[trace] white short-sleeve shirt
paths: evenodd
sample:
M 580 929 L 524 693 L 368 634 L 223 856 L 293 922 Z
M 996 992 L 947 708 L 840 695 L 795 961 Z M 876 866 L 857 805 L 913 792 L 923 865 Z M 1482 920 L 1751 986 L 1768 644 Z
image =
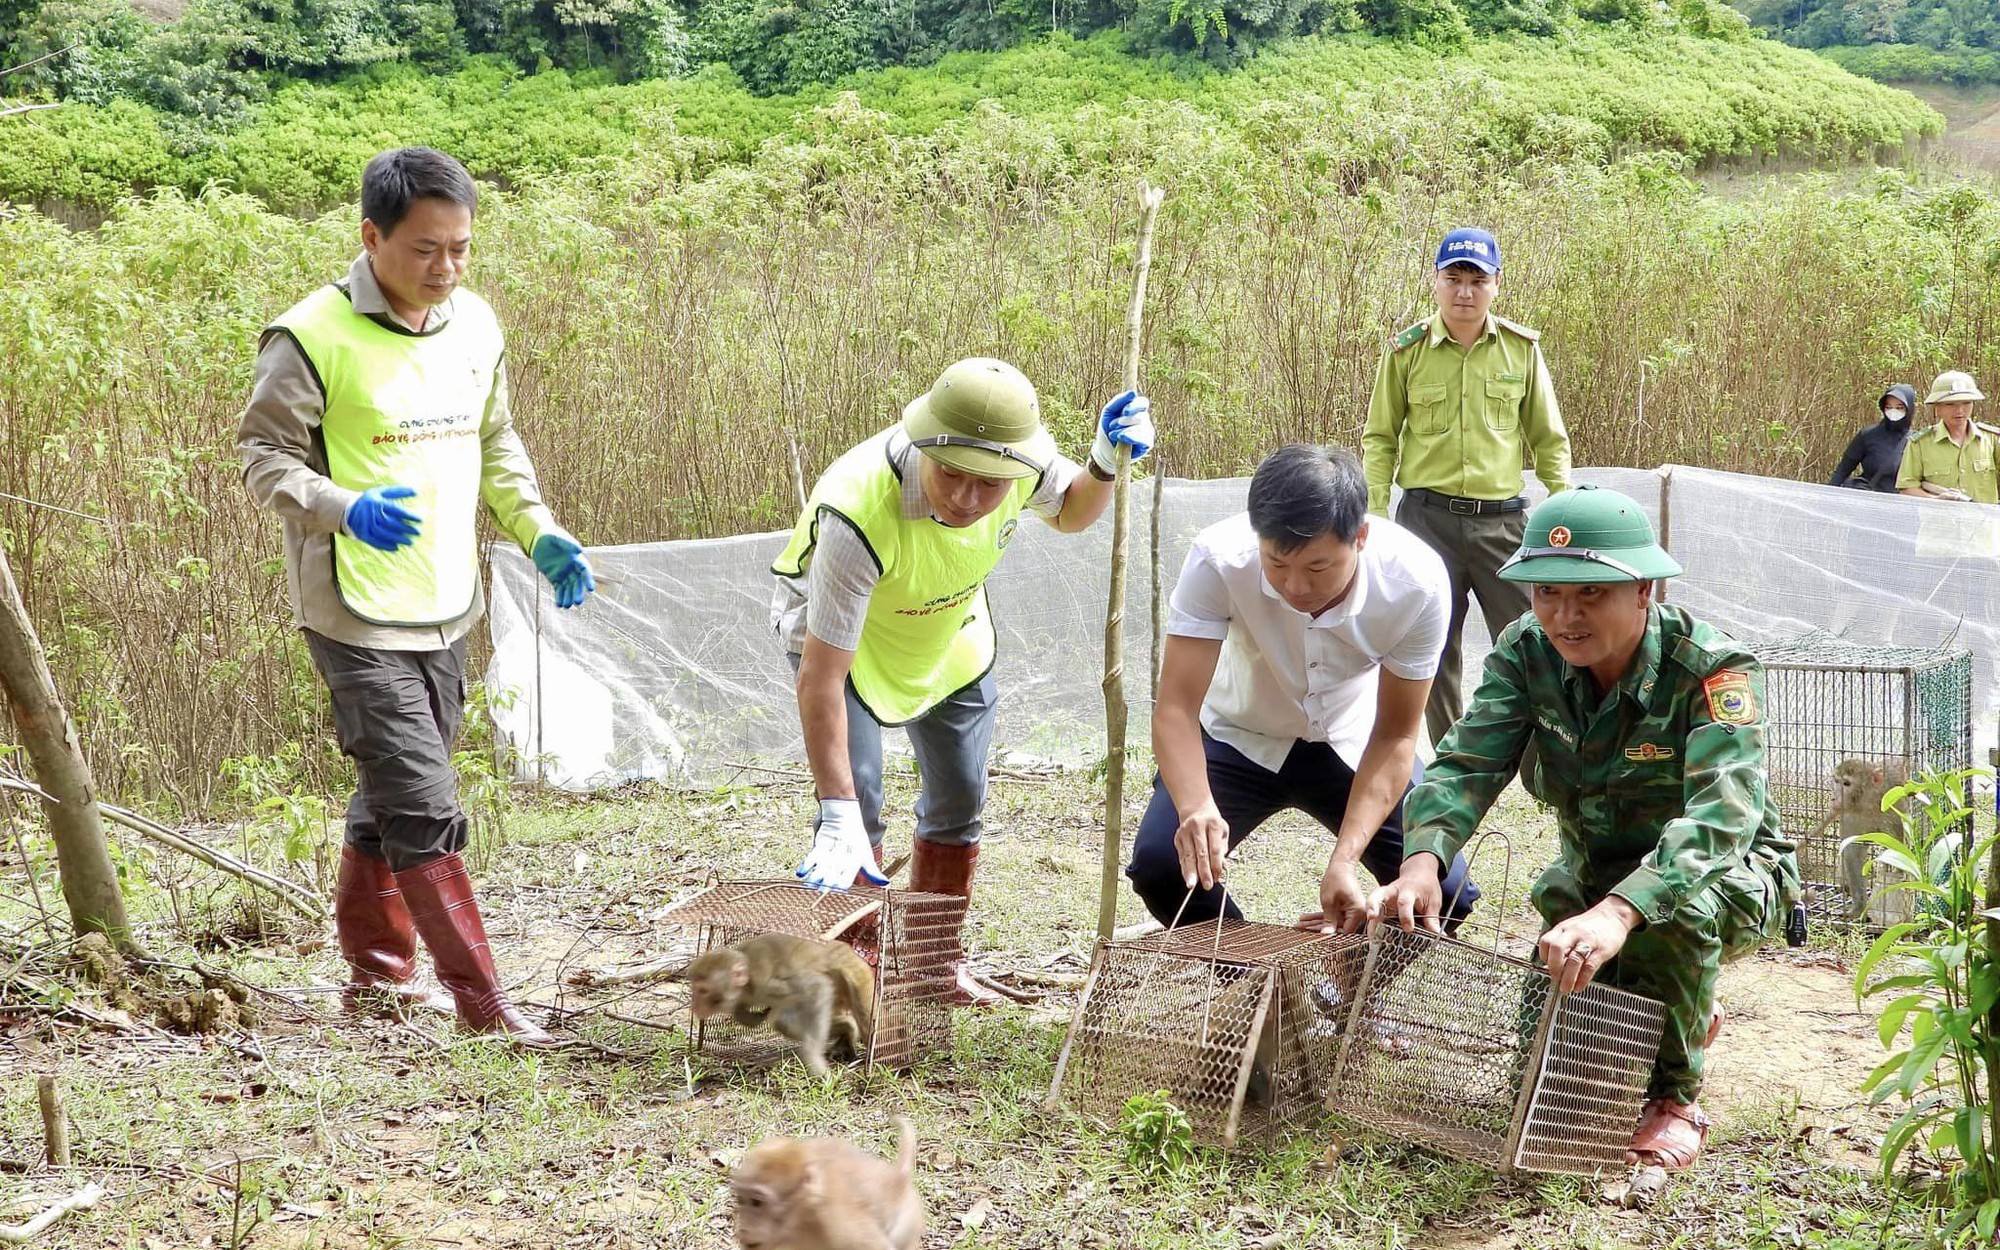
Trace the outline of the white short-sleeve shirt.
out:
M 1217 670 L 1200 712 L 1203 729 L 1262 767 L 1276 772 L 1298 740 L 1326 741 L 1350 768 L 1357 768 L 1374 725 L 1380 668 L 1408 680 L 1434 677 L 1447 632 L 1449 579 L 1441 558 L 1418 536 L 1385 518 L 1370 516 L 1355 583 L 1342 602 L 1313 617 L 1290 607 L 1263 576 L 1257 537 L 1245 512 L 1206 528 L 1195 539 L 1171 597 L 1168 634 L 1224 641 Z

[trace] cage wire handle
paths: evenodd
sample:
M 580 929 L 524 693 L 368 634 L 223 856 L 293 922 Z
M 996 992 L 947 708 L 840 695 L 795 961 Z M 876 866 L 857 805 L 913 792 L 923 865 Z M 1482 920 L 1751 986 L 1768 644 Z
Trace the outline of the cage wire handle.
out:
M 1465 859 L 1466 869 L 1458 890 L 1445 902 L 1444 911 L 1448 913 L 1454 911 L 1466 888 L 1473 884 L 1473 868 L 1488 843 L 1497 840 L 1506 849 L 1502 864 L 1503 872 L 1499 896 L 1498 914 L 1504 920 L 1510 899 L 1514 849 L 1510 838 L 1503 830 L 1485 829 L 1477 832 L 1460 850 Z M 1492 939 L 1490 951 L 1498 955 L 1502 934 L 1501 921 L 1496 920 L 1491 927 Z M 1449 864 L 1445 868 L 1448 875 Z
M 1169 952 L 1163 947 L 1156 951 L 1145 972 L 1139 977 L 1135 991 L 1127 1000 L 1126 1008 L 1120 1017 L 1119 1026 L 1121 1032 L 1130 1025 L 1135 1011 L 1161 968 Z M 1198 887 L 1190 885 L 1166 930 L 1169 934 L 1176 930 L 1185 911 Z M 1227 880 L 1219 883 L 1223 890 L 1222 909 L 1218 911 L 1213 951 L 1218 951 L 1228 896 Z M 1205 1001 L 1203 1028 L 1205 1037 L 1207 1024 L 1207 1005 Z

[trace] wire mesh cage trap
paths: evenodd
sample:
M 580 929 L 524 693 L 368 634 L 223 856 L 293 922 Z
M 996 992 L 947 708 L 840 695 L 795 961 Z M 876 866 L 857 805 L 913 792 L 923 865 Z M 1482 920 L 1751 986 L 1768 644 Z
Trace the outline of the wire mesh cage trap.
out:
M 1303 1117 L 1317 1118 L 1364 961 L 1363 939 L 1235 920 L 1172 928 L 1126 942 L 1100 944 L 1057 1063 L 1049 1097 L 1113 1119 L 1129 1097 L 1164 1090 L 1186 1114 L 1196 1138 L 1231 1150 L 1240 1139 L 1273 1137 Z
M 668 910 L 661 923 L 682 926 L 693 936 L 690 951 L 697 955 L 765 932 L 839 941 L 855 946 L 876 968 L 875 1018 L 863 1067 L 909 1068 L 927 1055 L 948 1051 L 951 1044 L 951 1004 L 955 963 L 962 958 L 961 935 L 967 900 L 957 896 L 865 887 L 823 892 L 789 879 L 722 881 Z M 725 1058 L 748 1063 L 773 1063 L 789 1051 L 784 1042 L 769 1032 L 748 1030 L 719 1015 L 695 1027 L 696 1046 Z
M 1597 983 L 1569 995 L 1557 994 L 1549 974 L 1533 964 L 1457 940 L 1383 925 L 1367 938 L 1365 964 L 1327 1100 L 1330 1109 L 1382 1131 L 1488 1168 L 1588 1175 L 1622 1167 L 1662 1035 L 1665 1009 L 1653 1000 Z
M 1798 842 L 1798 863 L 1807 888 L 1807 911 L 1818 921 L 1839 924 L 1864 921 L 1877 928 L 1908 918 L 1909 893 L 1883 890 L 1880 877 L 1866 882 L 1867 899 L 1854 898 L 1841 862 L 1839 821 L 1826 826 L 1834 801 L 1835 771 L 1847 760 L 1880 770 L 1884 783 L 1892 786 L 1931 770 L 1950 771 L 1972 764 L 1972 656 L 1965 650 L 1865 646 L 1816 631 L 1751 647 L 1765 668 L 1767 770 L 1784 831 Z M 1871 813 L 1885 832 L 1902 832 L 1894 816 Z M 1850 851 L 1850 866 L 1866 861 L 1869 851 Z

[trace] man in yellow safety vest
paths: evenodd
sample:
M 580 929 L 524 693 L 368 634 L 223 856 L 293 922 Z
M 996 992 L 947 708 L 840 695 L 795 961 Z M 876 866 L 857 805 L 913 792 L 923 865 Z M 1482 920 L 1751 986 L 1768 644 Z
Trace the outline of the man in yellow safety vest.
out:
M 983 585 L 1010 542 L 1025 511 L 1066 532 L 1083 531 L 1099 517 L 1110 499 L 1120 445 L 1142 457 L 1155 440 L 1148 400 L 1128 390 L 1102 408 L 1087 472 L 1060 454 L 1042 424 L 1035 388 L 1019 370 L 999 360 L 972 357 L 954 364 L 904 410 L 903 421 L 843 454 L 820 478 L 774 571 L 779 579 L 773 618 L 794 664 L 806 749 L 820 800 L 813 845 L 797 875 L 815 886 L 881 883 L 882 727 L 905 727 L 922 775 L 910 888 L 970 897 L 978 850 L 996 703 L 992 669 L 997 641 Z M 960 966 L 958 1002 L 993 1000 Z
M 357 768 L 358 786 L 349 804 L 335 899 L 337 941 L 351 972 L 341 1000 L 350 1013 L 444 1003 L 413 988 L 419 934 L 465 1027 L 540 1046 L 554 1040 L 513 1006 L 501 988 L 461 851 L 468 835 L 450 755 L 465 696 L 465 637 L 484 608 L 475 530 L 481 502 L 551 583 L 558 606 L 576 607 L 596 586 L 589 562 L 542 502 L 534 470 L 511 421 L 501 329 L 490 306 L 460 285 L 468 264 L 477 192 L 457 160 L 429 148 L 404 148 L 378 154 L 365 169 L 361 193 L 363 251 L 341 279 L 318 289 L 277 318 L 263 336 L 237 442 L 250 495 L 281 517 L 293 618 L 330 693 L 336 737 Z

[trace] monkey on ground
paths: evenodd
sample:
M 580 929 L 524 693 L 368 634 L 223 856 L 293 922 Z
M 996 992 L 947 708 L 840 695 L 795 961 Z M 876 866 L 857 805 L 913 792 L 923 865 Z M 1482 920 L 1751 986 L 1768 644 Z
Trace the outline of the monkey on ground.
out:
M 731 1177 L 737 1240 L 744 1250 L 914 1250 L 921 1245 L 927 1219 L 914 1185 L 915 1133 L 906 1118 L 896 1117 L 900 1150 L 893 1164 L 840 1139 L 783 1137 L 764 1140 L 748 1150 Z
M 1901 761 L 1852 758 L 1841 760 L 1833 769 L 1833 792 L 1827 815 L 1810 837 L 1816 841 L 1837 825 L 1839 830 L 1838 865 L 1843 888 L 1848 896 L 1848 921 L 1859 921 L 1867 914 L 1869 895 L 1863 871 L 1870 857 L 1868 844 L 1859 841 L 1862 835 L 1877 832 L 1902 833 L 1896 813 L 1882 810 L 1884 795 L 1907 782 L 1906 768 Z M 1885 912 L 1896 909 L 1885 906 Z
M 696 957 L 688 969 L 693 1015 L 698 1022 L 723 1012 L 747 1029 L 768 1026 L 791 1043 L 814 1076 L 827 1075 L 826 1051 L 836 1028 L 855 1056 L 865 1054 L 872 1037 L 875 991 L 873 971 L 851 948 L 841 943 L 768 932 Z

